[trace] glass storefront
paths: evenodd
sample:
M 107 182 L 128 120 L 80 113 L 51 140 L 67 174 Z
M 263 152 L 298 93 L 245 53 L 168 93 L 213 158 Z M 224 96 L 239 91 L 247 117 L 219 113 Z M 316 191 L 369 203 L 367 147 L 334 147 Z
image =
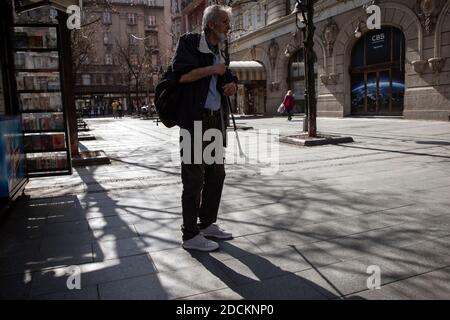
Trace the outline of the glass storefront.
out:
M 367 33 L 355 44 L 352 51 L 351 64 L 351 107 L 353 115 L 402 115 L 403 111 L 403 101 L 405 87 L 404 82 L 404 70 L 405 44 L 404 37 L 401 31 L 394 27 L 385 27 L 379 30 L 374 30 Z

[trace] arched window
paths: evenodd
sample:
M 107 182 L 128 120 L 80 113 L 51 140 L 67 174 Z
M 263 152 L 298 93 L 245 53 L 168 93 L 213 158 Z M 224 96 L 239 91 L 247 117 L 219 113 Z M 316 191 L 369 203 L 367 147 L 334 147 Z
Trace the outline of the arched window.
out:
M 288 90 L 292 90 L 295 99 L 297 112 L 305 113 L 305 99 L 304 95 L 305 91 L 305 75 L 304 56 L 303 49 L 300 49 L 291 57 L 289 62 L 288 79 Z M 316 90 L 316 98 L 318 93 L 317 70 L 317 59 L 314 53 L 313 55 L 314 59 L 314 70 Z

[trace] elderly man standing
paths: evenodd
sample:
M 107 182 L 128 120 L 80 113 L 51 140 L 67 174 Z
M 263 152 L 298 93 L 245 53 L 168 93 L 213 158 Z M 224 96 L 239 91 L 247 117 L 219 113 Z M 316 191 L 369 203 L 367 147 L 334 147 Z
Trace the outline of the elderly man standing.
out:
M 226 96 L 233 96 L 237 90 L 237 79 L 224 64 L 220 46 L 227 37 L 230 27 L 231 8 L 219 5 L 213 5 L 204 9 L 201 34 L 195 33 L 187 33 L 180 37 L 172 63 L 172 69 L 180 84 L 181 96 L 180 110 L 178 116 L 178 124 L 180 128 L 191 135 L 191 145 L 196 138 L 194 134 L 195 123 L 201 121 L 202 135 L 209 129 L 219 129 L 221 133 L 220 149 L 226 146 L 226 131 L 228 115 Z M 225 239 L 231 239 L 233 235 L 221 229 L 216 223 L 225 176 L 223 158 L 211 164 L 204 161 L 203 154 L 205 147 L 204 142 L 199 150 L 192 146 L 192 153 L 201 153 L 201 161 L 189 161 L 200 155 L 194 155 L 189 159 L 182 158 L 181 173 L 183 186 L 182 199 L 183 223 L 182 227 L 184 248 L 203 251 L 212 251 L 220 248 L 217 243 L 206 238 Z M 214 150 L 222 155 L 224 150 Z

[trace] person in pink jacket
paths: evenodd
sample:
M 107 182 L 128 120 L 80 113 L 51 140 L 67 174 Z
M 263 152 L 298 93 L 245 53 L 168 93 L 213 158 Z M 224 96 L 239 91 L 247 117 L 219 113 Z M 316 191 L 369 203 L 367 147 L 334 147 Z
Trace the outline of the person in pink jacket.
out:
M 288 90 L 286 96 L 284 97 L 283 104 L 288 115 L 288 120 L 290 121 L 292 118 L 293 111 L 295 104 L 294 98 L 291 90 Z

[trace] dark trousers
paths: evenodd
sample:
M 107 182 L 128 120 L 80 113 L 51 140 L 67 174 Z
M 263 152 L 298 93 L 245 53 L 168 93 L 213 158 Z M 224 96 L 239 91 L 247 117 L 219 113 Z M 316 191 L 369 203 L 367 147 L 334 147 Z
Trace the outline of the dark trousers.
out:
M 291 120 L 292 118 L 293 113 L 292 109 L 288 109 L 290 110 L 286 110 L 288 116 L 288 120 Z
M 203 162 L 202 164 L 181 164 L 181 172 L 183 188 L 182 195 L 182 205 L 183 223 L 182 227 L 183 237 L 183 241 L 189 240 L 199 234 L 200 229 L 203 229 L 216 222 L 221 198 L 225 175 L 225 171 L 224 164 L 213 163 L 208 165 Z M 210 128 L 215 128 L 220 130 L 220 113 L 212 115 L 205 112 L 203 116 L 202 127 L 204 132 Z M 207 144 L 204 143 L 202 150 Z

